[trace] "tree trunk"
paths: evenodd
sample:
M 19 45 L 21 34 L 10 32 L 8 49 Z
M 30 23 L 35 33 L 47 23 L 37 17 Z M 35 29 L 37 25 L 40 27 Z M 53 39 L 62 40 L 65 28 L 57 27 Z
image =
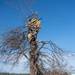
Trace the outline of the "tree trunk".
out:
M 31 45 L 29 46 L 31 46 L 30 57 L 30 75 L 35 75 L 35 67 L 34 69 L 35 65 L 34 58 L 35 58 L 34 54 L 35 48 L 34 49 L 35 45 L 34 47 Z
M 30 64 L 30 75 L 35 75 L 34 64 L 34 60 L 31 55 Z

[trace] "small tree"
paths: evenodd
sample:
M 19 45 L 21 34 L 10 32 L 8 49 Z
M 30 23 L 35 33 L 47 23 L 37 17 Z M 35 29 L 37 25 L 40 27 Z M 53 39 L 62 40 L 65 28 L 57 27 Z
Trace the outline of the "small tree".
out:
M 27 14 L 26 16 L 26 12 L 27 11 L 23 10 L 24 5 L 23 7 L 23 3 L 25 2 L 25 4 L 27 5 L 31 12 L 32 12 L 31 8 L 32 4 L 31 2 L 26 2 L 26 0 L 22 0 L 24 1 L 24 2 L 20 2 L 22 1 L 21 0 L 17 0 L 19 1 L 19 4 L 22 10 L 22 12 L 26 17 L 26 23 L 27 21 L 26 25 L 22 26 L 20 26 L 10 31 L 5 33 L 2 35 L 2 39 L 3 39 L 0 45 L 0 58 L 5 62 L 9 62 L 11 61 L 13 65 L 13 67 L 17 64 L 22 57 L 25 57 L 28 61 L 30 65 L 30 75 L 40 75 L 49 74 L 49 71 L 52 71 L 60 69 L 59 67 L 62 65 L 60 64 L 63 58 L 64 51 L 51 41 L 45 41 L 39 40 L 38 41 L 37 36 L 39 32 L 40 27 L 41 29 L 40 24 L 40 20 L 39 22 L 40 18 L 39 20 L 38 15 L 37 13 L 33 13 L 33 14 L 28 16 Z M 7 2 L 13 5 L 13 7 L 15 7 L 12 2 L 8 0 Z
M 37 40 L 37 35 L 39 32 L 40 26 L 38 27 L 35 26 L 35 21 L 32 23 L 28 24 L 28 23 L 24 26 L 17 27 L 17 28 L 6 33 L 1 36 L 3 36 L 3 40 L 0 47 L 0 57 L 3 61 L 7 62 L 11 61 L 13 62 L 13 66 L 15 66 L 21 57 L 22 59 L 23 55 L 26 59 L 27 57 L 27 59 L 30 64 L 30 75 L 42 75 L 47 73 L 48 71 L 49 66 L 51 69 L 51 64 L 52 66 L 51 61 L 53 64 L 53 71 L 54 69 L 54 65 L 58 65 L 53 61 L 55 61 L 59 64 L 61 58 L 62 60 L 62 58 L 64 51 L 53 43 L 52 41 L 47 41 Z M 29 38 L 28 39 L 28 35 L 30 35 L 30 31 L 32 28 L 32 31 L 34 35 L 33 35 Z M 33 14 L 36 16 L 39 16 L 35 14 Z M 36 19 L 39 21 L 39 20 L 37 17 Z M 33 17 L 32 15 L 31 20 Z M 29 19 L 28 22 L 30 21 Z

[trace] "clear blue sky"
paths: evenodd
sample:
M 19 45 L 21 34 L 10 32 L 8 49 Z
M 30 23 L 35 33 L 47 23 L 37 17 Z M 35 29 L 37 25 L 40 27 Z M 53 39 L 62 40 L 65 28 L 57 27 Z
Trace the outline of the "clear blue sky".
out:
M 68 51 L 70 51 L 75 52 L 75 0 L 35 0 L 34 2 L 34 6 L 33 4 L 32 9 L 34 12 L 37 11 L 39 15 L 39 19 L 40 18 L 42 17 L 43 19 L 41 20 L 41 24 L 40 24 L 42 28 L 40 30 L 38 37 L 38 39 L 45 40 L 51 40 L 56 44 L 62 48 Z M 16 27 L 19 26 L 23 25 L 24 23 L 24 18 L 23 14 L 17 11 L 11 6 L 5 4 L 3 0 L 0 0 L 0 34 L 6 31 Z M 15 1 L 17 0 L 13 0 Z M 17 6 L 17 3 L 16 4 Z

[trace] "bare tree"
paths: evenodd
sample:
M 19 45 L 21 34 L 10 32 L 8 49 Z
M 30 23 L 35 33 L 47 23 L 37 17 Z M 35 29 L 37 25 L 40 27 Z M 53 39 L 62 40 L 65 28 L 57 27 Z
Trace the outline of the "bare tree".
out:
M 1 59 L 5 62 L 9 62 L 11 61 L 13 65 L 13 67 L 19 62 L 20 58 L 24 57 L 27 58 L 28 61 L 30 65 L 30 75 L 43 75 L 48 73 L 49 74 L 48 72 L 50 68 L 51 68 L 50 72 L 51 70 L 53 71 L 57 69 L 60 69 L 58 68 L 62 66 L 61 65 L 60 63 L 63 58 L 64 51 L 51 41 L 45 41 L 39 40 L 38 41 L 37 36 L 39 32 L 40 27 L 41 29 L 40 23 L 41 17 L 39 20 L 38 15 L 37 13 L 33 13 L 33 14 L 28 16 L 27 14 L 26 19 L 27 24 L 23 26 L 18 27 L 8 32 L 7 32 L 4 34 L 2 36 L 3 39 L 0 45 L 0 59 Z M 28 6 L 28 7 L 32 12 L 31 7 L 32 5 Z M 21 0 L 19 0 L 20 4 L 21 7 L 23 7 L 21 2 L 20 1 Z M 25 13 L 23 9 L 22 11 L 24 13 Z
M 15 29 L 5 33 L 6 34 L 1 35 L 3 36 L 3 40 L 0 47 L 0 57 L 3 61 L 7 62 L 11 61 L 13 62 L 13 66 L 18 63 L 19 59 L 23 57 L 23 56 L 28 59 L 28 60 L 30 64 L 30 75 L 41 75 L 46 74 L 47 71 L 49 67 L 51 68 L 53 62 L 53 70 L 54 68 L 57 64 L 53 61 L 55 61 L 59 64 L 61 58 L 62 60 L 62 58 L 64 51 L 53 43 L 52 41 L 46 41 L 38 40 L 37 37 L 38 32 L 39 34 L 40 25 L 37 25 L 36 27 L 37 20 L 39 23 L 38 15 L 36 14 L 32 14 L 29 18 L 28 16 L 29 20 L 28 18 L 28 23 L 26 25 L 18 27 Z M 33 17 L 36 16 L 35 18 Z M 34 19 L 36 20 L 33 20 Z

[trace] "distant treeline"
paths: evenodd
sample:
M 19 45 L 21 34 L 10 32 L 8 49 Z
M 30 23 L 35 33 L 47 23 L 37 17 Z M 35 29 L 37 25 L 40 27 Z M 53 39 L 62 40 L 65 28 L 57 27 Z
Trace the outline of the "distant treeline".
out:
M 20 73 L 22 74 L 12 73 L 0 73 L 0 75 L 31 75 L 29 74 L 24 74 Z

